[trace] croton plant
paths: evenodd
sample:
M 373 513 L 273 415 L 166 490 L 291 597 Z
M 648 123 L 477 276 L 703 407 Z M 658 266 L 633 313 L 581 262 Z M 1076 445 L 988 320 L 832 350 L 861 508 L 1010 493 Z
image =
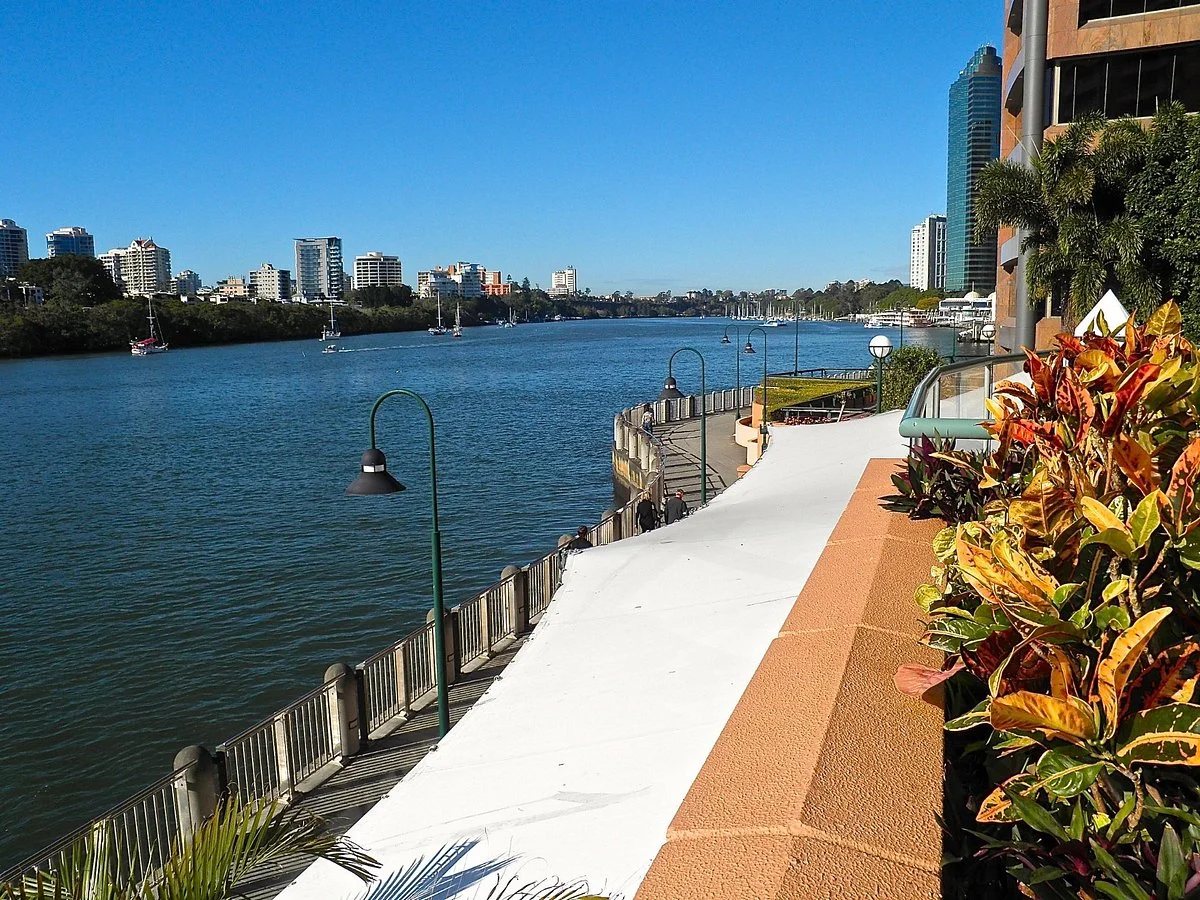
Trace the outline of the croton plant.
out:
M 975 731 L 976 748 L 983 747 L 988 790 L 970 800 L 980 859 L 1003 860 L 1027 897 L 1200 898 L 1200 696 L 1196 692 L 1200 658 L 1200 356 L 1181 331 L 1180 309 L 1168 302 L 1139 327 L 1132 321 L 1112 334 L 1056 337 L 1056 349 L 1046 358 L 1029 353 L 1025 378 L 1001 384 L 988 404 L 996 449 L 982 467 L 979 488 L 986 491 L 1019 469 L 1024 481 L 984 507 L 977 518 L 943 529 L 934 542 L 938 564 L 915 598 L 928 618 L 923 643 L 948 654 L 940 673 L 907 666 L 896 682 L 915 692 L 948 679 L 948 697 L 985 697 L 971 709 L 952 710 L 948 731 Z

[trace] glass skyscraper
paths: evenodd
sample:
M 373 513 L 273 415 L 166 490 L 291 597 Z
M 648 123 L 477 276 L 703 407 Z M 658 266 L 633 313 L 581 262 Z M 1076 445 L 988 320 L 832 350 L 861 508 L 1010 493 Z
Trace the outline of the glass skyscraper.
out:
M 1002 74 L 1001 62 L 994 47 L 986 45 L 977 50 L 949 91 L 949 108 L 946 249 L 946 290 L 951 293 L 973 290 L 985 295 L 994 289 L 996 282 L 997 248 L 996 232 L 976 237 L 974 193 L 978 174 L 987 163 L 999 157 Z
M 68 256 L 95 257 L 94 237 L 83 228 L 77 226 L 58 229 L 46 235 L 48 257 Z

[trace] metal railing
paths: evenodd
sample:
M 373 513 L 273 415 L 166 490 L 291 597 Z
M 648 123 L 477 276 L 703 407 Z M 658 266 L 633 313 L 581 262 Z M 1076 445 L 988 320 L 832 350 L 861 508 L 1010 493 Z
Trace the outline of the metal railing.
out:
M 352 749 L 343 745 L 347 716 L 336 679 L 323 684 L 216 747 L 217 791 L 236 794 L 242 801 L 271 800 L 285 805 L 332 774 Z M 101 840 L 122 877 L 136 882 L 157 871 L 186 835 L 201 823 L 190 821 L 188 767 L 171 773 L 140 793 L 0 875 L 0 885 L 59 869 L 90 840 Z M 528 631 L 550 605 L 561 583 L 567 553 L 557 548 L 450 610 L 450 643 L 458 655 L 457 664 L 448 668 L 448 680 L 455 681 L 464 668 L 480 664 Z M 433 624 L 426 624 L 363 661 L 351 671 L 358 698 L 358 737 L 361 742 L 393 729 L 431 701 L 437 692 Z M 589 538 L 596 547 L 636 534 L 636 498 L 608 514 L 589 530 Z M 662 496 L 664 472 L 662 443 L 647 436 L 643 454 L 648 488 Z M 679 421 L 700 416 L 700 398 L 655 402 L 657 422 Z M 735 390 L 708 394 L 703 400 L 709 413 L 731 410 L 739 405 Z M 640 406 L 624 410 L 618 418 L 632 433 L 644 434 L 631 418 Z M 743 387 L 740 406 L 749 408 L 754 387 Z
M 1025 353 L 970 358 L 947 364 L 931 371 L 916 388 L 903 415 L 899 428 L 901 437 L 912 439 L 924 437 L 963 440 L 990 440 L 990 433 L 980 424 L 991 419 L 984 401 L 992 396 L 996 383 L 1020 376 L 1024 371 Z

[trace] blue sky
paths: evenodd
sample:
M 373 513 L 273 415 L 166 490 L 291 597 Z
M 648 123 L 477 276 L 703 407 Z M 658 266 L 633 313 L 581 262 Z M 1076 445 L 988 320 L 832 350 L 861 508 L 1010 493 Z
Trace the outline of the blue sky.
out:
M 977 45 L 1002 41 L 1002 0 L 721 2 L 582 2 L 204 3 L 44 1 L 0 4 L 8 85 L 0 182 L 0 214 L 29 229 L 32 255 L 45 255 L 44 232 L 73 224 L 90 229 L 100 252 L 149 234 L 172 252 L 172 269 L 194 268 L 208 284 L 269 262 L 292 269 L 295 236 L 341 235 L 347 259 L 372 249 L 400 255 L 410 285 L 418 270 L 466 259 L 548 287 L 551 270 L 573 264 L 592 292 L 820 286 L 833 279 L 907 277 L 908 232 L 925 214 L 944 211 L 947 90 Z

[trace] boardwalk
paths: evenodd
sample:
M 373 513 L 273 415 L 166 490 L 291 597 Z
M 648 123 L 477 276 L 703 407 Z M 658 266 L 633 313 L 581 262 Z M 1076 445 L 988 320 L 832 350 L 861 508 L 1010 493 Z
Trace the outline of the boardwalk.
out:
M 700 419 L 660 425 L 656 432 L 664 444 L 665 470 L 668 496 L 678 489 L 684 489 L 686 501 L 693 510 L 699 506 L 699 445 Z M 708 494 L 710 501 L 737 479 L 737 467 L 746 463 L 746 449 L 735 444 L 733 437 L 735 413 L 709 415 L 707 422 L 707 442 Z

